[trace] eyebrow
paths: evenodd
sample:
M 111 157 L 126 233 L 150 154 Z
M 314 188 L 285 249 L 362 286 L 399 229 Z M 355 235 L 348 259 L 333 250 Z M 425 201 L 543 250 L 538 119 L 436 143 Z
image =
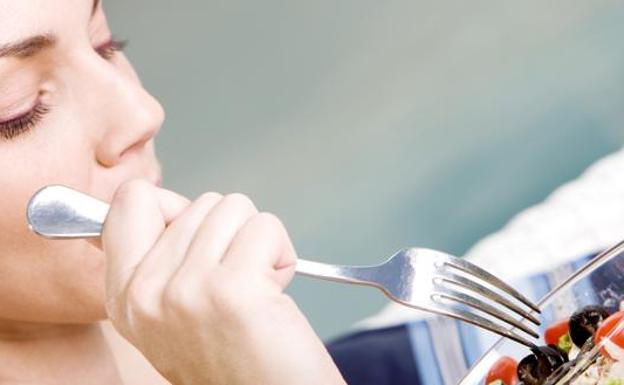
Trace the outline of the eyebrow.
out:
M 56 43 L 56 37 L 51 34 L 44 34 L 31 37 L 18 42 L 4 45 L 0 45 L 0 58 L 7 57 L 15 57 L 23 59 L 34 56 L 44 50 L 53 47 Z M 100 0 L 94 0 L 91 15 L 93 17 L 97 10 L 100 2 Z
M 57 38 L 51 34 L 43 34 L 27 38 L 19 42 L 5 45 L 0 45 L 0 58 L 7 57 L 29 58 L 39 53 L 45 49 L 49 48 L 55 45 Z

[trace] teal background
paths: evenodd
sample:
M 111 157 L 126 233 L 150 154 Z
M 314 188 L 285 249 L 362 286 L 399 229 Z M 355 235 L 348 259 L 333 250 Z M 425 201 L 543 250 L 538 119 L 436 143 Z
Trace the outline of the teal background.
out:
M 279 214 L 287 226 L 301 256 L 334 263 L 363 264 L 378 262 L 404 246 L 432 247 L 460 255 L 479 238 L 501 227 L 513 214 L 543 199 L 553 188 L 574 177 L 595 160 L 619 148 L 624 138 L 621 123 L 624 98 L 624 51 L 622 47 L 624 3 L 617 1 L 526 1 L 318 0 L 309 1 L 247 0 L 145 0 L 123 1 L 109 0 L 104 3 L 116 36 L 130 40 L 127 52 L 146 86 L 164 104 L 168 118 L 156 144 L 164 168 L 165 186 L 194 198 L 206 189 L 250 194 L 260 208 Z M 297 278 L 290 290 L 321 336 L 327 338 L 343 332 L 355 321 L 377 311 L 387 300 L 375 290 Z

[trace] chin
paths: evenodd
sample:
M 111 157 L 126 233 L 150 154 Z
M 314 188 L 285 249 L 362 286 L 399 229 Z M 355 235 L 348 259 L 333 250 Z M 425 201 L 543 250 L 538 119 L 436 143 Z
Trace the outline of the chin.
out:
M 82 242 L 82 246 L 84 253 L 79 257 L 83 261 L 82 267 L 77 277 L 81 277 L 74 284 L 71 290 L 76 296 L 71 302 L 67 311 L 61 313 L 60 321 L 65 321 L 71 323 L 88 323 L 100 321 L 108 318 L 105 309 L 106 295 L 105 281 L 106 267 L 106 260 L 104 252 L 83 239 L 75 242 Z
M 107 319 L 105 304 L 106 299 L 105 292 L 106 259 L 102 251 L 84 240 L 54 240 L 52 246 L 57 246 L 61 243 L 63 252 L 46 256 L 57 262 L 57 266 L 51 274 L 50 279 L 46 284 L 37 287 L 38 291 L 45 287 L 49 293 L 42 292 L 35 296 L 32 289 L 25 288 L 24 296 L 29 297 L 22 307 L 17 308 L 11 319 L 29 322 L 63 324 L 81 324 L 92 323 Z

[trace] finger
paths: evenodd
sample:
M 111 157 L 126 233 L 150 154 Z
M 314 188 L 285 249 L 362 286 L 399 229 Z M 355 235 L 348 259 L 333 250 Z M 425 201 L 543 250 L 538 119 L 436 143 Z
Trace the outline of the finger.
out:
M 102 240 L 103 249 L 107 257 L 107 288 L 109 295 L 121 292 L 126 286 L 130 277 L 142 259 L 146 255 L 167 225 L 167 221 L 172 219 L 185 203 L 178 195 L 163 191 L 145 180 L 135 179 L 124 183 L 117 189 L 103 227 Z
M 187 198 L 173 191 L 164 188 L 156 187 L 156 189 L 160 206 L 161 212 L 167 226 L 176 218 L 180 215 L 182 211 L 190 205 L 191 201 Z
M 194 236 L 188 251 L 175 276 L 195 275 L 198 269 L 207 269 L 218 264 L 227 250 L 232 240 L 238 231 L 247 221 L 251 217 L 257 213 L 257 209 L 248 198 L 240 194 L 230 194 L 223 198 L 204 219 Z
M 175 272 L 183 260 L 195 235 L 204 219 L 210 212 L 224 197 L 220 194 L 212 192 L 203 194 L 183 210 L 181 214 L 167 227 L 155 244 L 148 255 L 142 261 L 135 271 L 133 277 L 141 276 L 162 288 Z
M 243 270 L 264 271 L 274 276 L 281 288 L 285 288 L 293 277 L 297 259 L 295 250 L 288 234 L 281 221 L 273 214 L 261 213 L 251 218 L 239 231 L 233 240 L 229 249 L 222 261 L 223 265 L 231 266 L 235 270 Z
M 179 215 L 182 210 L 187 207 L 190 203 L 189 199 L 173 191 L 162 188 L 156 187 L 160 209 L 162 213 L 166 226 L 175 218 Z M 92 245 L 101 250 L 103 249 L 102 241 L 101 237 L 95 237 L 85 239 Z

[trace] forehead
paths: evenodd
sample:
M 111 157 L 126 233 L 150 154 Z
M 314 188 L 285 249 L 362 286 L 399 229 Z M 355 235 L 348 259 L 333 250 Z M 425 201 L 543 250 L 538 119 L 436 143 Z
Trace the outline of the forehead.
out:
M 67 32 L 83 30 L 90 16 L 94 0 L 0 0 L 0 45 L 13 41 L 20 40 L 37 34 L 54 33 L 60 34 Z

